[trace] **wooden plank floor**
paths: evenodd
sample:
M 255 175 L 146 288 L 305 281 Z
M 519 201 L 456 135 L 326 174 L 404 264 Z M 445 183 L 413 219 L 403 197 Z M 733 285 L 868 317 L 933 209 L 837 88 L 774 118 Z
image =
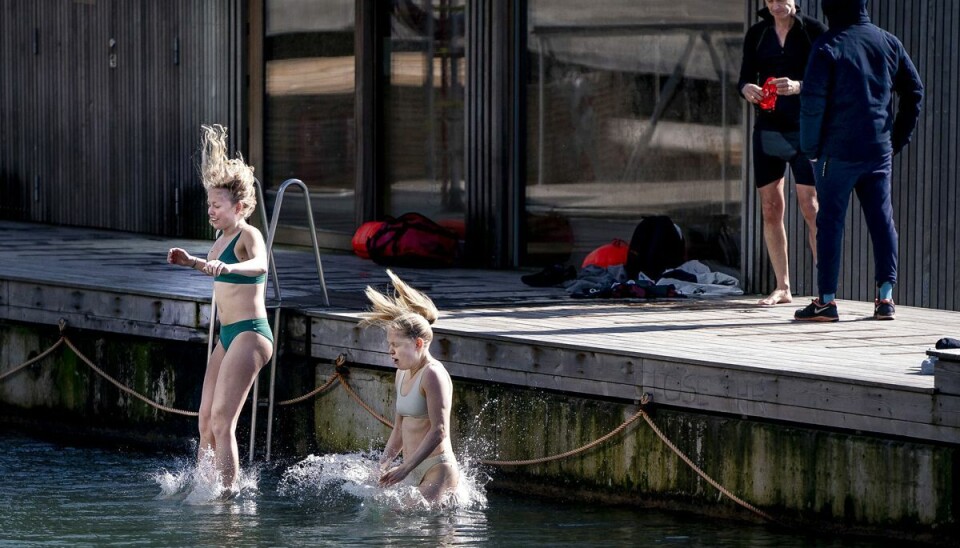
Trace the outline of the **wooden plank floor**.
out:
M 159 297 L 186 298 L 206 302 L 210 299 L 211 279 L 198 272 L 166 264 L 166 252 L 171 247 L 182 247 L 195 255 L 205 256 L 213 241 L 171 239 L 109 231 L 0 221 L 0 237 L 4 238 L 0 251 L 0 279 L 23 281 L 45 280 L 85 289 L 112 289 Z M 561 288 L 533 289 L 521 283 L 520 272 L 486 271 L 462 269 L 425 270 L 421 269 L 397 269 L 407 280 L 430 293 L 438 303 L 447 306 L 555 301 L 567 297 Z M 339 308 L 363 308 L 366 302 L 362 293 L 367 284 L 386 287 L 388 279 L 382 267 L 353 255 L 325 253 L 321 259 L 332 305 Z M 279 249 L 274 252 L 283 300 L 302 306 L 322 302 L 320 283 L 312 253 Z
M 794 305 L 758 308 L 753 297 L 707 300 L 601 301 L 569 299 L 561 288 L 531 289 L 520 282 L 520 271 L 396 269 L 403 279 L 433 296 L 443 313 L 435 328 L 444 345 L 442 357 L 456 376 L 581 393 L 631 399 L 648 390 L 659 401 L 701 409 L 957 443 L 960 439 L 960 405 L 957 398 L 936 393 L 933 376 L 920 374 L 920 364 L 939 337 L 960 337 L 960 313 L 899 306 L 896 322 L 872 321 L 872 303 L 840 301 L 841 322 L 833 324 L 798 324 L 790 321 L 794 310 L 806 301 L 798 297 Z M 190 323 L 210 300 L 211 280 L 200 273 L 165 264 L 166 249 L 175 245 L 201 255 L 211 246 L 209 241 L 167 239 L 123 233 L 0 221 L 0 318 L 54 323 L 58 315 L 100 319 L 93 327 L 196 340 L 206 334 Z M 311 354 L 322 358 L 344 352 L 372 364 L 387 364 L 381 337 L 369 334 L 357 335 L 354 326 L 366 304 L 361 291 L 368 285 L 386 287 L 384 268 L 351 255 L 324 254 L 321 260 L 333 306 L 323 308 L 313 255 L 299 250 L 275 250 L 284 305 L 313 318 Z M 75 297 L 78 293 L 101 295 L 98 299 Z M 168 323 L 174 327 L 164 332 L 154 326 Z M 50 297 L 36 298 L 41 286 Z

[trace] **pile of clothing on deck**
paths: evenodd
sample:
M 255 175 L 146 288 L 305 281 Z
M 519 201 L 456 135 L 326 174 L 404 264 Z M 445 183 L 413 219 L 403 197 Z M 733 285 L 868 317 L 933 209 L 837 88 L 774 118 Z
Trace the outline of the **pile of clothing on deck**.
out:
M 742 295 L 738 277 L 722 272 L 713 272 L 709 266 L 697 260 L 683 261 L 689 256 L 683 230 L 665 215 L 646 216 L 636 225 L 630 242 L 616 239 L 591 251 L 584 260 L 578 273 L 574 267 L 560 264 L 545 268 L 542 272 L 521 277 L 525 284 L 536 287 L 544 287 L 562 285 L 573 298 L 660 298 L 694 296 L 700 297 Z M 736 264 L 725 260 L 722 264 Z M 718 236 L 718 247 L 722 247 Z
M 663 298 L 695 296 L 743 295 L 738 279 L 725 273 L 711 271 L 709 267 L 699 261 L 691 260 L 663 273 L 659 279 L 654 281 L 641 272 L 634 278 L 629 278 L 623 265 L 604 267 L 589 265 L 581 270 L 574 279 L 563 285 L 572 298 Z
M 604 267 L 592 264 L 585 266 L 578 272 L 573 266 L 553 265 L 538 273 L 521 277 L 523 282 L 534 287 L 563 286 L 572 298 L 668 298 L 694 296 L 698 297 L 743 295 L 738 279 L 725 273 L 713 271 L 701 261 L 692 260 L 664 272 L 656 282 L 641 272 L 634 278 L 629 277 L 623 264 Z

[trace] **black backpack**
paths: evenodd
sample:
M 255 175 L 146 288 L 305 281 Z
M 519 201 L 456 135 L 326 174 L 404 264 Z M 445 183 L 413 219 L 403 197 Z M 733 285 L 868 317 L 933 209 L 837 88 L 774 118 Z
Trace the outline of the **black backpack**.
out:
M 646 276 L 655 281 L 660 278 L 663 272 L 676 267 L 683 263 L 685 259 L 685 247 L 683 238 L 679 230 L 668 216 L 649 216 L 642 219 L 635 229 L 630 243 L 625 266 L 625 270 L 630 279 L 636 279 L 639 273 L 643 272 Z

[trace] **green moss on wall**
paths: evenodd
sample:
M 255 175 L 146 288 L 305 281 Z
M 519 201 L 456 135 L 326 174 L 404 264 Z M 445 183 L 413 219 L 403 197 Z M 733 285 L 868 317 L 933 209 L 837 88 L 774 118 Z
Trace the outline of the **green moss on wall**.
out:
M 79 411 L 89 406 L 89 376 L 86 370 L 87 368 L 74 353 L 68 350 L 58 356 L 53 367 L 53 375 L 56 393 L 55 400 L 67 410 Z
M 56 416 L 58 424 L 50 427 L 81 431 L 88 430 L 135 438 L 164 438 L 171 434 L 195 436 L 197 419 L 163 412 L 120 390 L 97 374 L 67 345 L 62 345 L 50 355 L 16 376 L 18 392 L 15 400 L 0 402 L 19 421 Z M 122 384 L 163 405 L 194 411 L 199 407 L 200 392 L 205 366 L 205 345 L 150 340 L 139 337 L 100 334 L 77 331 L 66 334 L 85 357 Z M 0 364 L 4 367 L 12 367 L 50 347 L 57 339 L 48 327 L 31 327 L 20 325 L 0 324 L 3 340 L 10 341 L 10 346 L 22 349 L 26 356 L 4 354 L 4 360 L 18 362 Z
M 739 497 L 789 521 L 815 521 L 871 527 L 926 527 L 955 523 L 952 471 L 957 467 L 958 448 L 917 443 L 654 407 L 650 414 L 660 430 L 704 472 Z M 456 452 L 472 460 L 527 460 L 558 454 L 580 447 L 616 429 L 637 410 L 634 406 L 513 387 L 459 382 L 455 383 L 452 435 Z M 692 505 L 717 508 L 720 513 L 744 512 L 683 462 L 641 419 L 607 442 L 578 455 L 548 463 L 491 470 L 494 476 L 554 489 L 559 486 L 613 501 L 670 500 Z M 340 452 L 380 448 L 389 434 L 339 388 L 317 401 L 317 438 L 320 445 Z M 370 404 L 392 416 L 394 375 L 354 371 L 350 385 Z

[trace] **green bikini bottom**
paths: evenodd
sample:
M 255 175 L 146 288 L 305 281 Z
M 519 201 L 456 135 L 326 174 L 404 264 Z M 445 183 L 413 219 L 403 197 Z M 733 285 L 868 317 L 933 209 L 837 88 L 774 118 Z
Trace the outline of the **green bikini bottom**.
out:
M 273 343 L 274 339 L 267 318 L 254 318 L 220 326 L 220 340 L 225 351 L 229 349 L 230 343 L 240 334 L 247 331 L 252 331 L 262 336 Z

